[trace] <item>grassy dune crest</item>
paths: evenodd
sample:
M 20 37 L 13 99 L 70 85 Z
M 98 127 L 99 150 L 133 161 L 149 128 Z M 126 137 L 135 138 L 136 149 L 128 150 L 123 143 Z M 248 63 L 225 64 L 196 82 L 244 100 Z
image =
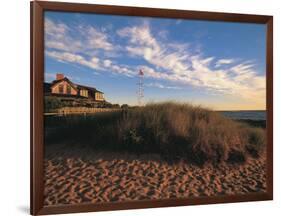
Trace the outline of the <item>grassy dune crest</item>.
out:
M 169 102 L 165 103 L 149 104 L 143 107 L 128 109 L 124 109 L 120 112 L 106 113 L 98 114 L 84 118 L 66 117 L 65 122 L 67 120 L 66 127 L 58 129 L 47 138 L 54 141 L 60 138 L 75 140 L 80 143 L 86 143 L 93 146 L 93 148 L 114 151 L 125 151 L 139 154 L 146 153 L 159 153 L 166 159 L 171 161 L 181 159 L 185 160 L 192 163 L 203 164 L 207 162 L 217 163 L 224 162 L 244 162 L 249 157 L 259 157 L 265 148 L 265 133 L 264 129 L 252 127 L 244 123 L 237 122 L 227 118 L 214 111 L 192 105 Z
M 244 161 L 248 155 L 258 157 L 263 150 L 265 143 L 265 133 L 263 129 L 251 127 L 245 124 L 234 121 L 223 116 L 216 112 L 207 109 L 186 104 L 180 104 L 172 103 L 148 104 L 147 106 L 133 110 L 128 110 L 119 123 L 119 140 L 123 138 L 123 142 L 127 144 L 128 149 L 147 152 L 148 151 L 158 151 L 164 156 L 171 159 L 182 158 L 198 163 L 202 163 L 209 161 L 216 163 L 223 161 Z

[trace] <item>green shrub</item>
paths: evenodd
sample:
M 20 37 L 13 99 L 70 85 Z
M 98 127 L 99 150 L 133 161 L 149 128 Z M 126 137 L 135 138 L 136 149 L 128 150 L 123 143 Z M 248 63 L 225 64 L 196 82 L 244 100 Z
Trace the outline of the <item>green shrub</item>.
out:
M 61 107 L 62 107 L 63 104 L 61 103 L 60 99 L 59 99 L 55 97 L 50 96 L 49 98 L 49 96 L 45 96 L 44 99 L 44 108 L 45 112 L 52 112 L 52 111 Z

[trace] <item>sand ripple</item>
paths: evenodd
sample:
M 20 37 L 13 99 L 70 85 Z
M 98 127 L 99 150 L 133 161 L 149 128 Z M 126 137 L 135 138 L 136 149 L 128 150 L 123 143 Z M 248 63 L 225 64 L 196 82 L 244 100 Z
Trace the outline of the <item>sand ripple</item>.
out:
M 103 153 L 98 153 L 90 158 L 83 158 L 69 155 L 57 156 L 48 155 L 45 160 L 45 205 L 70 204 L 75 204 L 85 202 L 90 202 L 94 203 L 122 201 L 162 199 L 188 197 L 213 196 L 231 194 L 243 194 L 266 191 L 266 173 L 265 160 L 261 159 L 257 160 L 251 159 L 244 165 L 232 165 L 226 164 L 215 167 L 211 165 L 200 167 L 182 162 L 174 164 L 169 164 L 163 161 L 157 156 L 146 155 L 142 156 L 119 154 L 118 155 L 110 154 L 110 157 Z

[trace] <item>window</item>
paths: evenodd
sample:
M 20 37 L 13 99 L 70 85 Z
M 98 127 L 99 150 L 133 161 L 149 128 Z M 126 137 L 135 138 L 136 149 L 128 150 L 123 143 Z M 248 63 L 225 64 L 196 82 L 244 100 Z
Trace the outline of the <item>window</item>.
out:
M 67 85 L 67 94 L 69 94 L 70 96 L 71 92 L 71 86 L 69 85 Z
M 103 100 L 103 96 L 102 93 L 97 92 L 95 93 L 96 99 L 97 100 Z
M 59 93 L 62 94 L 63 94 L 63 85 L 59 85 Z
M 80 96 L 87 97 L 88 97 L 88 90 L 80 90 Z

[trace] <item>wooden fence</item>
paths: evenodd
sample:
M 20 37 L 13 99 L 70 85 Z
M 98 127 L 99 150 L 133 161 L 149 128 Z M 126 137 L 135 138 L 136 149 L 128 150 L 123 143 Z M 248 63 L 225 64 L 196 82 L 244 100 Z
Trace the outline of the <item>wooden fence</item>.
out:
M 60 108 L 51 113 L 45 113 L 45 115 L 62 115 L 79 114 L 90 114 L 104 112 L 108 112 L 119 111 L 122 109 L 118 108 L 99 108 L 81 107 L 62 107 L 64 108 Z

